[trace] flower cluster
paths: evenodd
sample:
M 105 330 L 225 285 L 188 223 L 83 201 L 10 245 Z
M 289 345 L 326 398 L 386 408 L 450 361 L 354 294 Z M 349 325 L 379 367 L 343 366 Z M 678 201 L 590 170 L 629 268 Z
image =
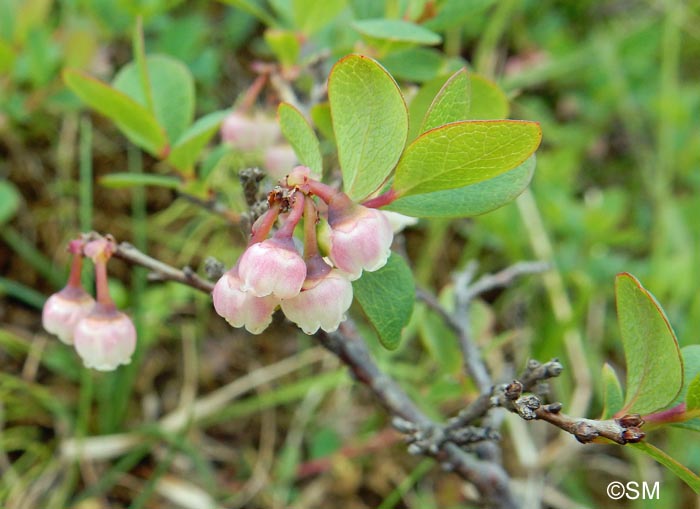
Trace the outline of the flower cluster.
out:
M 112 371 L 120 365 L 129 363 L 134 352 L 136 343 L 136 332 L 132 320 L 125 314 L 117 310 L 109 294 L 106 265 L 113 251 L 113 244 L 107 239 L 98 239 L 86 243 L 82 240 L 70 241 L 69 250 L 73 255 L 73 259 L 69 279 L 65 288 L 49 297 L 44 306 L 42 316 L 43 327 L 66 344 L 74 346 L 86 367 L 102 371 Z M 91 258 L 94 263 L 97 294 L 97 301 L 83 289 L 81 282 L 82 260 L 84 255 Z
M 346 195 L 312 179 L 308 167 L 298 166 L 267 196 L 271 208 L 253 224 L 250 244 L 234 267 L 221 277 L 212 292 L 215 311 L 234 327 L 244 327 L 253 334 L 261 333 L 271 322 L 274 311 L 280 307 L 286 316 L 309 335 L 321 329 L 328 332 L 335 331 L 344 319 L 353 299 L 352 281 L 360 277 L 363 271 L 376 271 L 387 263 L 393 238 L 392 226 L 384 213 L 355 203 Z M 298 249 L 293 233 L 303 217 L 303 246 Z M 273 227 L 279 223 L 276 233 L 271 234 Z

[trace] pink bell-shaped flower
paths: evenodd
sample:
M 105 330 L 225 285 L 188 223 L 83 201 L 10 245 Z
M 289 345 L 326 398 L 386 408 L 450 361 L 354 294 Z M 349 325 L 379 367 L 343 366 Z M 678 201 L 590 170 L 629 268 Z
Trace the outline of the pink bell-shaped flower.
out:
M 76 324 L 74 336 L 74 346 L 86 367 L 102 371 L 114 371 L 118 366 L 129 364 L 136 347 L 136 331 L 132 320 L 124 313 L 117 310 L 114 303 L 109 294 L 107 274 L 107 263 L 114 250 L 113 240 L 106 238 L 101 238 L 88 242 L 83 249 L 84 254 L 93 260 L 95 269 L 97 301 L 91 312 Z
M 89 315 L 79 321 L 75 329 L 74 340 L 74 345 L 85 366 L 101 371 L 113 371 L 120 365 L 128 365 L 135 350 L 136 340 L 136 331 L 132 321 L 127 315 L 119 311 L 112 305 L 105 305 L 98 302 Z
M 95 305 L 95 300 L 81 287 L 77 287 L 69 285 L 60 291 L 50 296 L 44 305 L 42 313 L 42 324 L 45 330 L 55 335 L 64 343 L 69 345 L 73 344 L 73 338 L 76 325 L 80 320 L 88 315 Z
M 290 299 L 298 294 L 306 277 L 306 265 L 296 249 L 291 238 L 284 238 L 274 237 L 252 245 L 247 248 L 240 259 L 238 273 L 242 282 L 241 291 L 249 292 L 258 297 L 264 297 L 271 294 L 282 299 Z
M 281 307 L 286 317 L 296 324 L 307 334 L 314 334 L 320 328 L 327 332 L 334 332 L 338 328 L 340 323 L 346 319 L 346 314 L 353 300 L 353 291 L 351 282 L 347 279 L 347 275 L 336 269 L 332 269 L 319 279 L 308 279 L 298 295 L 290 299 L 281 301 Z
M 57 336 L 65 344 L 72 344 L 75 326 L 81 319 L 88 315 L 95 305 L 95 301 L 83 288 L 81 282 L 83 240 L 74 240 L 69 243 L 68 249 L 73 255 L 69 278 L 66 286 L 60 291 L 50 296 L 45 303 L 42 312 L 42 324 L 45 330 Z
M 222 123 L 220 130 L 222 141 L 231 145 L 239 150 L 250 151 L 262 150 L 274 144 L 280 135 L 280 130 L 276 121 L 261 114 L 253 116 L 249 116 L 239 112 L 233 112 L 226 117 Z
M 369 208 L 359 205 L 355 205 L 347 212 L 340 215 L 335 214 L 328 217 L 331 228 L 329 240 L 330 247 L 329 256 L 335 266 L 348 274 L 351 281 L 360 277 L 363 270 L 371 272 L 377 270 L 385 265 L 390 255 L 390 250 L 393 239 L 393 230 L 389 221 L 383 213 L 378 210 Z
M 216 284 L 212 293 L 214 306 L 217 313 L 224 318 L 234 327 L 244 327 L 253 334 L 259 334 L 268 327 L 272 320 L 272 316 L 279 302 L 277 298 L 271 295 L 263 297 L 256 297 L 252 293 L 241 290 L 242 283 L 238 275 L 238 270 L 234 268 L 223 275 Z
M 293 148 L 289 145 L 277 145 L 267 148 L 264 155 L 263 167 L 269 175 L 275 179 L 281 179 L 289 173 L 289 169 L 297 164 L 298 158 Z

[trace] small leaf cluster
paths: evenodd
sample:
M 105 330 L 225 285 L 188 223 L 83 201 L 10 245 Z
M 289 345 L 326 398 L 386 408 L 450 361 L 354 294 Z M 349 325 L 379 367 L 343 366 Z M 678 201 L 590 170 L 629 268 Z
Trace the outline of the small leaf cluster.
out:
M 650 425 L 671 424 L 700 432 L 700 346 L 694 345 L 680 349 L 675 333 L 663 309 L 653 295 L 631 274 L 623 273 L 617 276 L 615 285 L 618 320 L 626 361 L 626 391 L 624 392 L 613 368 L 607 362 L 602 369 L 602 378 L 604 393 L 604 408 L 602 418 L 619 417 L 631 414 L 639 414 Z M 651 456 L 674 472 L 699 494 L 700 492 L 700 478 L 678 462 L 651 444 L 643 443 L 633 445 Z
M 191 175 L 196 161 L 203 149 L 216 132 L 227 111 L 212 112 L 194 122 L 195 102 L 194 80 L 188 68 L 177 60 L 165 55 L 150 55 L 146 57 L 142 32 L 139 25 L 134 34 L 134 61 L 123 67 L 109 85 L 81 71 L 70 69 L 64 71 L 64 82 L 78 97 L 98 112 L 111 119 L 120 130 L 134 143 L 156 157 L 165 160 L 184 175 Z

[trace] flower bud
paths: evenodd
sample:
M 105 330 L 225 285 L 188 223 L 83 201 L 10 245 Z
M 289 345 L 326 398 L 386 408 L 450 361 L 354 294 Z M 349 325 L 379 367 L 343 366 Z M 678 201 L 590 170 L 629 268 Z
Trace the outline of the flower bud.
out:
M 250 117 L 241 113 L 233 112 L 224 119 L 220 130 L 222 141 L 231 145 L 240 150 L 247 151 L 262 150 L 274 144 L 280 133 L 279 127 L 275 121 L 269 119 L 263 115 L 257 115 L 254 117 Z
M 105 238 L 100 238 L 86 243 L 83 250 L 85 255 L 95 263 L 104 262 L 106 263 L 112 255 L 114 247 L 112 242 Z
M 307 334 L 314 334 L 320 328 L 327 332 L 332 332 L 336 330 L 341 322 L 346 319 L 346 314 L 353 300 L 353 291 L 351 283 L 341 271 L 333 269 L 320 279 L 306 281 L 302 290 L 297 296 L 290 299 L 281 301 L 281 307 L 285 315 L 296 324 Z
M 120 365 L 128 365 L 135 350 L 136 340 L 136 331 L 132 321 L 126 314 L 117 310 L 111 305 L 104 305 L 98 302 L 88 316 L 79 321 L 75 329 L 74 342 L 76 350 L 82 359 L 85 366 L 101 371 L 113 371 Z
M 286 176 L 289 172 L 298 162 L 298 158 L 293 148 L 289 145 L 276 145 L 269 148 L 265 151 L 263 165 L 267 173 L 273 178 L 278 180 Z
M 44 329 L 50 333 L 55 334 L 64 343 L 69 345 L 73 343 L 74 332 L 76 325 L 80 320 L 88 315 L 95 305 L 94 299 L 81 288 L 67 285 L 64 289 L 50 296 L 44 305 L 42 313 L 42 322 Z
M 239 276 L 242 281 L 241 290 L 245 292 L 249 292 L 258 297 L 264 297 L 271 294 L 282 299 L 294 297 L 298 294 L 306 277 L 306 265 L 296 249 L 291 239 L 270 238 L 250 246 L 242 255 L 239 263 L 238 272 Z
M 381 211 L 358 205 L 349 213 L 344 214 L 339 218 L 331 218 L 330 249 L 329 256 L 335 266 L 348 274 L 351 281 L 359 278 L 363 270 L 372 272 L 384 266 L 389 258 L 393 235 L 392 227 L 389 221 Z
M 253 334 L 259 334 L 268 327 L 272 320 L 272 316 L 279 302 L 277 298 L 270 295 L 263 297 L 257 297 L 250 293 L 241 290 L 241 281 L 235 268 L 223 274 L 216 284 L 212 293 L 214 306 L 217 313 L 228 321 L 233 327 L 244 327 Z

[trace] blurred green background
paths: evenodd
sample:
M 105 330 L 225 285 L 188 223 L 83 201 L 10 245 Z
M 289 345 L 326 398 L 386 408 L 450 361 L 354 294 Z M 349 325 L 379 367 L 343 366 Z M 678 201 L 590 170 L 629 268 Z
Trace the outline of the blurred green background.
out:
M 263 153 L 238 153 L 215 138 L 199 159 L 196 177 L 184 188 L 102 186 L 100 179 L 114 172 L 178 175 L 172 168 L 133 147 L 108 120 L 91 112 L 62 84 L 61 69 L 74 66 L 108 82 L 132 57 L 132 36 L 137 17 L 142 16 L 147 53 L 163 53 L 184 62 L 196 81 L 197 117 L 238 104 L 258 76 L 267 72 L 268 82 L 253 104 L 256 114 L 274 118 L 277 103 L 291 92 L 309 107 L 323 100 L 323 82 L 336 58 L 354 51 L 374 56 L 393 73 L 407 97 L 416 97 L 462 65 L 498 83 L 510 101 L 510 117 L 541 121 L 544 135 L 531 188 L 512 204 L 476 219 L 424 220 L 404 232 L 406 251 L 419 284 L 449 300 L 452 273 L 475 259 L 483 272 L 493 272 L 521 260 L 550 259 L 555 269 L 485 296 L 473 306 L 474 328 L 495 378 L 506 381 L 531 358 L 560 357 L 567 371 L 551 387 L 567 413 L 596 417 L 601 410 L 600 368 L 609 361 L 624 380 L 624 359 L 614 314 L 613 279 L 619 271 L 633 272 L 663 305 L 683 346 L 697 343 L 700 329 L 700 84 L 700 3 L 683 1 L 427 0 L 228 1 L 106 0 L 0 0 L 0 411 L 0 506 L 9 508 L 312 507 L 471 507 L 462 482 L 428 461 L 410 457 L 371 396 L 309 338 L 279 319 L 268 333 L 254 337 L 226 325 L 212 310 L 208 297 L 172 283 L 149 282 L 146 272 L 115 260 L 110 263 L 112 294 L 136 321 L 140 344 L 132 365 L 109 375 L 85 371 L 72 351 L 41 330 L 40 313 L 44 298 L 64 285 L 68 262 L 65 243 L 82 231 L 108 232 L 173 265 L 201 269 L 208 255 L 230 265 L 244 247 L 244 234 L 229 219 L 245 209 L 237 174 L 242 167 L 264 164 Z M 615 501 L 614 507 L 695 507 L 699 501 L 680 481 L 645 457 L 621 447 L 580 444 L 546 425 L 507 417 L 503 431 L 504 461 L 528 507 L 612 507 L 604 492 L 610 480 L 661 481 L 660 501 Z M 462 372 L 456 343 L 439 319 L 418 303 L 400 350 L 387 353 L 366 330 L 367 339 L 381 364 L 436 419 L 452 415 L 475 396 L 475 388 Z M 368 33 L 362 19 L 408 19 L 441 36 L 441 43 L 396 42 Z M 653 431 L 647 438 L 696 472 L 700 469 L 700 446 L 690 430 Z M 334 164 L 330 135 L 319 123 L 328 167 Z M 201 203 L 221 205 L 230 215 L 213 213 Z

